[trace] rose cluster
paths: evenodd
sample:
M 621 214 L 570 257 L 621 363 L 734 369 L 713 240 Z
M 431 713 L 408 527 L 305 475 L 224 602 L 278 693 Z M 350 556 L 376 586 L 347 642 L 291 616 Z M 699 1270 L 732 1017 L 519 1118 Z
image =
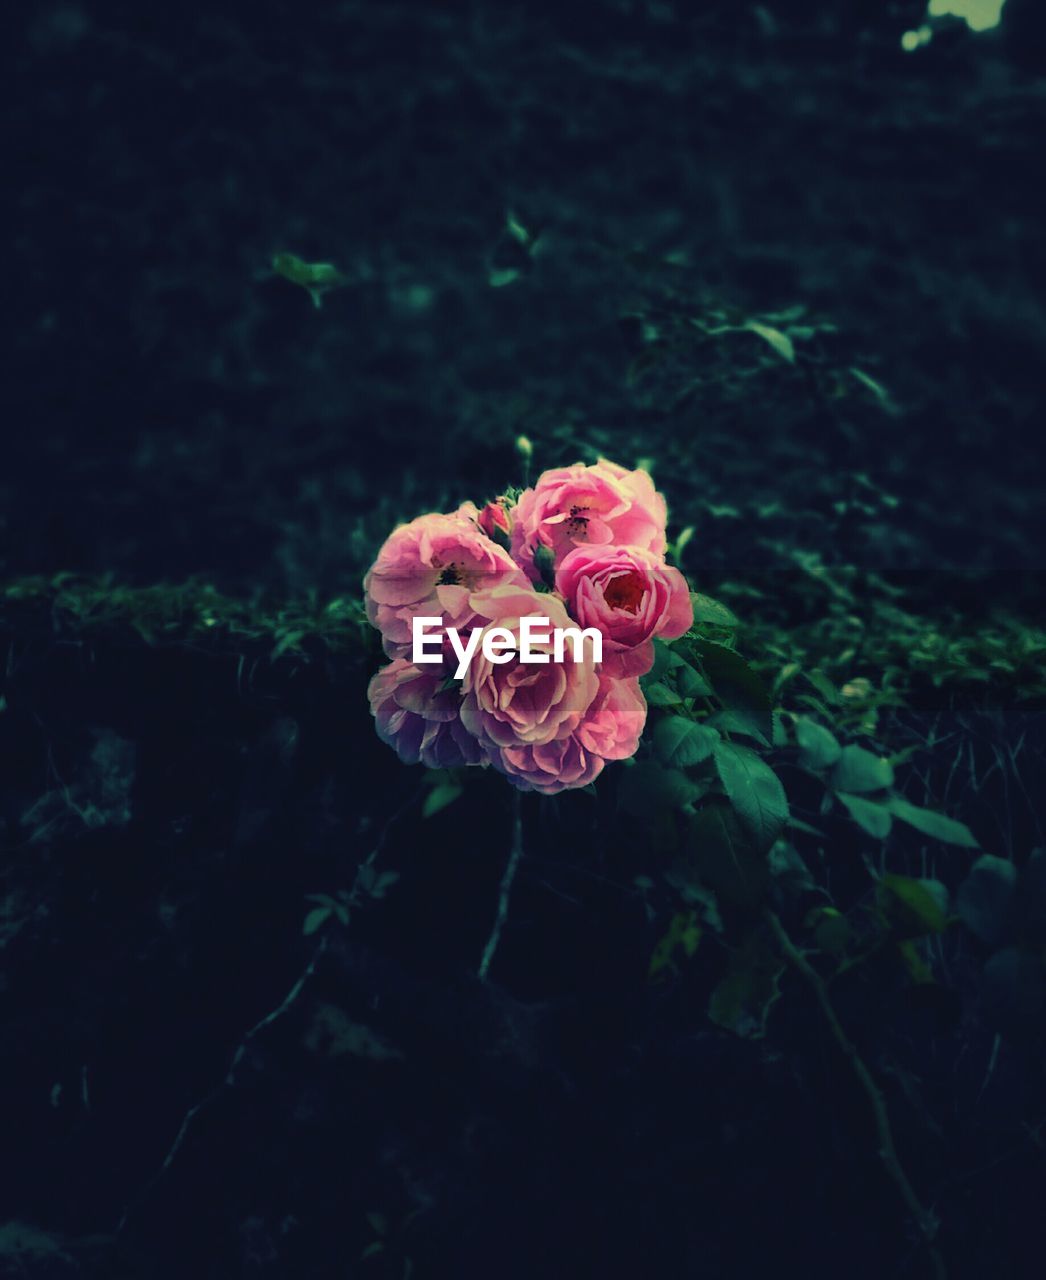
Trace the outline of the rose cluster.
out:
M 646 703 L 637 679 L 653 665 L 653 638 L 675 639 L 691 627 L 692 607 L 685 578 L 664 561 L 666 508 L 648 473 L 604 460 L 546 471 L 514 501 L 502 497 L 479 510 L 471 502 L 448 514 L 426 514 L 393 530 L 364 579 L 368 619 L 380 630 L 389 663 L 370 681 L 369 698 L 378 734 L 406 762 L 441 768 L 491 764 L 519 788 L 548 794 L 589 784 L 608 761 L 633 755 L 645 725 Z M 540 616 L 556 627 L 597 627 L 603 637 L 603 661 L 594 663 L 590 646 L 550 663 L 489 662 L 479 650 L 461 681 L 454 681 L 455 658 L 447 651 L 441 664 L 412 664 L 412 619 L 417 616 L 441 617 L 445 629 L 504 628 L 517 637 L 521 618 Z

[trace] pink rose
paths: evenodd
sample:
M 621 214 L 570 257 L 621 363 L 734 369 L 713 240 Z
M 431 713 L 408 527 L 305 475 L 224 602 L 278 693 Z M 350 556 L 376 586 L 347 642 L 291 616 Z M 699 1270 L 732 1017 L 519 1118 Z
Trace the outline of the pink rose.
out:
M 543 472 L 534 488 L 525 490 L 515 505 L 511 547 L 513 556 L 533 581 L 538 581 L 541 574 L 533 559 L 539 546 L 551 551 L 554 568 L 578 545 L 627 544 L 662 554 L 665 549 L 666 504 L 663 498 L 655 489 L 650 475 L 644 470 L 630 471 L 602 458 L 594 465 L 579 464 Z
M 369 683 L 368 696 L 378 736 L 395 750 L 405 764 L 422 763 L 431 768 L 448 768 L 484 762 L 484 754 L 478 742 L 463 727 L 459 719 L 460 697 L 457 688 L 442 690 L 443 675 L 440 667 L 425 672 L 403 659 L 396 659 L 378 672 Z
M 481 530 L 490 538 L 496 541 L 503 537 L 507 546 L 511 533 L 512 525 L 512 514 L 511 509 L 504 497 L 499 497 L 486 504 L 477 516 L 477 522 Z
M 503 664 L 492 663 L 482 652 L 482 641 L 463 678 L 462 722 L 492 753 L 502 747 L 545 744 L 569 735 L 577 727 L 598 692 L 599 678 L 593 659 L 591 642 L 586 642 L 581 660 L 575 662 L 572 645 L 567 644 L 563 662 L 552 661 L 551 630 L 573 626 L 562 602 L 554 596 L 538 593 L 528 586 L 503 585 L 472 593 L 468 606 L 484 628 L 503 627 L 518 647 L 521 617 L 546 617 L 550 624 L 537 632 L 549 634 L 549 643 L 544 646 L 531 637 L 530 649 L 549 652 L 548 663 L 521 662 L 516 654 Z
M 580 627 L 596 627 L 603 633 L 603 674 L 633 676 L 645 674 L 653 664 L 653 636 L 674 640 L 686 632 L 693 623 L 693 609 L 685 577 L 652 552 L 631 546 L 609 547 L 579 547 L 564 558 L 556 572 L 555 584 Z
M 598 776 L 607 760 L 628 758 L 636 751 L 645 723 L 647 707 L 637 679 L 625 680 L 603 677 L 597 694 L 579 726 L 569 736 L 544 744 L 501 747 L 491 761 L 517 788 L 550 794 L 587 785 Z
M 585 749 L 606 759 L 618 760 L 630 757 L 635 753 L 645 726 L 647 705 L 638 680 L 615 678 L 604 674 L 601 678 L 600 689 L 575 735 Z
M 410 656 L 413 616 L 442 616 L 444 627 L 469 628 L 472 618 L 468 597 L 472 592 L 502 583 L 525 583 L 525 579 L 507 551 L 485 536 L 476 524 L 477 510 L 470 502 L 451 514 L 427 514 L 399 527 L 386 539 L 364 581 L 368 619 L 382 632 L 384 649 L 391 658 Z

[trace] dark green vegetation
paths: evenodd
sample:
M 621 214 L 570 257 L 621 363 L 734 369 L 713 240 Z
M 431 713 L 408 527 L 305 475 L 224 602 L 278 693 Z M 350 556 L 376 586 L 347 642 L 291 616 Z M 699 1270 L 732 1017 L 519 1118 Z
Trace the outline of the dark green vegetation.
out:
M 312 16 L 269 0 L 248 12 L 42 7 L 17 34 L 20 100 L 5 118 L 16 210 L 5 460 L 0 923 L 0 1271 L 33 1276 L 749 1276 L 770 1268 L 814 1276 L 1040 1275 L 1046 1164 L 1045 694 L 1040 453 L 1045 197 L 1033 162 L 1046 104 L 1034 7 L 1010 0 L 1002 31 L 978 38 L 945 24 L 916 56 L 898 46 L 922 5 L 694 6 L 614 3 L 541 9 L 345 4 Z M 609 769 L 592 793 L 523 802 L 523 855 L 488 983 L 477 980 L 512 839 L 511 794 L 501 778 L 408 771 L 374 738 L 363 694 L 381 655 L 358 606 L 360 575 L 393 521 L 521 482 L 518 434 L 534 440 L 536 468 L 598 455 L 649 464 L 669 499 L 680 563 L 703 598 L 695 633 L 664 652 L 647 683 L 651 724 L 638 761 Z

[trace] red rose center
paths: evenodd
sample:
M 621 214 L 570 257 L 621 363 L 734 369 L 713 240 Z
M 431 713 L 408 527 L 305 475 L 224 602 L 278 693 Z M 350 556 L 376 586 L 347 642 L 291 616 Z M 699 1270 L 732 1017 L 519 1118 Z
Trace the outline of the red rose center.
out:
M 612 608 L 635 614 L 641 605 L 645 590 L 643 580 L 637 571 L 633 570 L 615 577 L 606 584 L 603 592 L 606 603 Z

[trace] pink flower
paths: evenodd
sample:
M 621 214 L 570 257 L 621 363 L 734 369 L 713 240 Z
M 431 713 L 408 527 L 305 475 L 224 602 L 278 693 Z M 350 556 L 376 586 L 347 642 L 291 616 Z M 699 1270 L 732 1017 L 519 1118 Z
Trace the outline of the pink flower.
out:
M 471 592 L 503 583 L 525 583 L 525 579 L 507 552 L 484 535 L 476 523 L 477 510 L 470 502 L 451 514 L 427 514 L 396 528 L 383 545 L 364 580 L 368 618 L 382 633 L 385 652 L 391 657 L 407 657 L 411 651 L 411 623 L 414 616 L 441 616 L 445 626 L 467 629 L 473 619 L 468 600 Z
M 644 470 L 631 471 L 602 458 L 593 465 L 578 464 L 543 472 L 534 488 L 525 490 L 515 505 L 512 535 L 512 555 L 534 582 L 542 576 L 533 559 L 539 546 L 551 551 L 555 568 L 578 545 L 627 544 L 661 554 L 665 551 L 666 504 L 663 498 L 655 489 L 650 475 Z
M 504 497 L 499 497 L 486 504 L 477 516 L 477 522 L 481 530 L 490 538 L 496 541 L 503 537 L 507 541 L 511 535 L 512 523 L 512 511 Z
M 519 790 L 533 790 L 548 795 L 586 786 L 599 775 L 605 764 L 605 759 L 597 754 L 585 751 L 574 733 L 565 738 L 537 746 L 528 745 L 501 748 L 492 762 Z
M 605 759 L 618 760 L 630 757 L 635 753 L 645 726 L 647 705 L 638 680 L 616 678 L 603 674 L 599 691 L 575 735 L 587 751 L 596 753 Z
M 448 768 L 484 762 L 484 754 L 478 742 L 463 727 L 459 718 L 460 698 L 458 689 L 442 690 L 443 676 L 441 668 L 435 667 L 425 672 L 403 659 L 397 659 L 384 667 L 372 678 L 368 690 L 368 697 L 378 736 L 395 750 L 405 764 L 422 763 L 431 768 Z
M 563 662 L 552 661 L 552 644 L 543 647 L 531 637 L 531 650 L 547 647 L 549 663 L 522 663 L 515 654 L 506 663 L 494 664 L 482 653 L 482 641 L 463 678 L 462 723 L 493 753 L 500 747 L 537 746 L 568 736 L 580 723 L 598 691 L 599 680 L 589 641 L 578 661 L 574 660 L 572 645 L 567 645 Z M 468 604 L 483 627 L 503 627 L 519 646 L 519 627 L 521 617 L 547 617 L 550 626 L 540 628 L 540 633 L 573 626 L 562 602 L 553 596 L 540 594 L 528 586 L 504 585 L 473 593 Z
M 580 724 L 569 736 L 544 744 L 501 747 L 491 758 L 493 763 L 517 788 L 551 794 L 588 785 L 600 774 L 607 759 L 621 759 L 631 756 L 636 751 L 645 723 L 647 707 L 637 679 L 625 680 L 603 677 L 597 694 Z
M 579 547 L 564 558 L 556 572 L 555 584 L 581 627 L 597 627 L 603 634 L 603 674 L 637 676 L 649 671 L 654 659 L 652 638 L 677 639 L 693 624 L 693 611 L 687 584 L 682 574 L 650 551 L 628 546 Z

